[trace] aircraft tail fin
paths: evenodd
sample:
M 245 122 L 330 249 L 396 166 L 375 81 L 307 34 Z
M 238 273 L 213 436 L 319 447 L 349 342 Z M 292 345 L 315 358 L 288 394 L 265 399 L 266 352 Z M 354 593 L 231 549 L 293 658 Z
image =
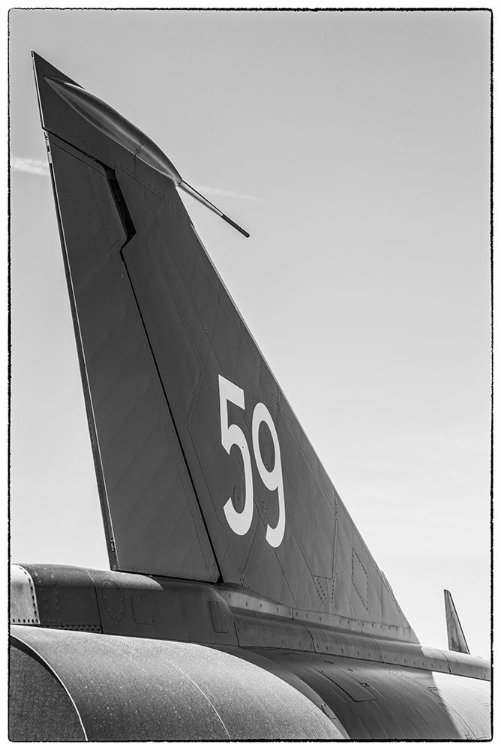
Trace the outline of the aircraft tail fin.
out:
M 35 54 L 34 58 L 43 125 L 46 133 L 95 462 L 112 567 L 119 570 L 237 584 L 285 606 L 300 616 L 362 633 L 415 642 L 416 637 L 213 266 L 178 195 L 175 169 L 150 140 L 110 107 L 73 84 L 70 96 L 65 85 L 66 77 Z
M 444 595 L 446 618 L 448 641 L 448 650 L 468 654 L 470 653 L 461 624 L 457 613 L 451 593 L 447 590 L 444 590 Z

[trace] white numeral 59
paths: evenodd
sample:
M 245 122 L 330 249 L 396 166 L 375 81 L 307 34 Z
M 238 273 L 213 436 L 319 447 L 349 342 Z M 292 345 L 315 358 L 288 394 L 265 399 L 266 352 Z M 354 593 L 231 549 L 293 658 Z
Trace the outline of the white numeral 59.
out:
M 283 539 L 285 528 L 285 509 L 283 479 L 280 449 L 276 428 L 270 413 L 265 405 L 260 402 L 254 408 L 252 423 L 252 438 L 254 454 L 258 471 L 263 482 L 268 489 L 278 491 L 279 516 L 277 524 L 274 528 L 267 524 L 266 540 L 273 547 L 278 547 Z M 244 508 L 237 512 L 230 497 L 223 508 L 229 527 L 238 535 L 245 535 L 251 526 L 253 514 L 253 482 L 250 452 L 243 432 L 237 424 L 228 424 L 228 401 L 245 410 L 245 396 L 243 390 L 230 381 L 219 375 L 221 443 L 229 455 L 233 445 L 237 446 L 242 454 L 245 479 L 245 497 Z M 259 428 L 263 421 L 268 427 L 274 443 L 275 464 L 273 470 L 269 471 L 265 466 L 259 449 Z

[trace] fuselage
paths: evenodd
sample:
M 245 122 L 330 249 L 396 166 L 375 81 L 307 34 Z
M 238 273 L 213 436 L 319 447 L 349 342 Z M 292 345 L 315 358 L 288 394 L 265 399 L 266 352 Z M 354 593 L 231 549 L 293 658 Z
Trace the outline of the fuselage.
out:
M 148 710 L 137 700 L 147 664 L 154 663 L 156 668 L 148 670 L 148 694 L 160 694 L 167 675 L 180 668 L 200 682 L 200 675 L 191 675 L 193 652 L 186 649 L 187 644 L 197 644 L 199 658 L 208 660 L 205 678 L 210 681 L 209 674 L 215 651 L 223 653 L 231 666 L 226 689 L 234 693 L 246 681 L 259 696 L 260 680 L 248 683 L 247 671 L 260 675 L 264 685 L 271 674 L 280 680 L 273 686 L 274 694 L 294 690 L 320 710 L 305 719 L 302 732 L 295 726 L 292 736 L 306 738 L 337 736 L 354 739 L 486 739 L 490 702 L 490 668 L 487 660 L 445 650 L 433 649 L 367 632 L 366 623 L 320 614 L 299 612 L 262 597 L 242 587 L 59 566 L 29 565 L 15 567 L 11 604 L 13 648 L 24 652 L 26 661 L 12 673 L 20 682 L 32 666 L 25 656 L 44 661 L 47 672 L 55 675 L 72 699 L 75 726 L 84 726 L 87 739 L 116 739 L 136 732 L 136 739 L 159 739 L 159 735 L 146 734 Z M 257 722 L 251 735 L 235 726 L 232 738 L 244 737 L 265 738 L 273 735 L 283 717 L 281 699 L 261 707 L 268 719 Z M 135 720 L 125 734 L 120 718 L 133 698 Z M 107 702 L 115 706 L 115 718 L 106 710 L 107 737 L 95 731 L 104 724 L 100 714 Z M 81 686 L 96 682 L 95 671 L 99 670 L 100 701 Z M 204 734 L 197 720 L 182 738 L 192 740 Z M 223 739 L 228 728 L 224 720 L 219 728 Z M 201 694 L 211 686 L 200 685 Z

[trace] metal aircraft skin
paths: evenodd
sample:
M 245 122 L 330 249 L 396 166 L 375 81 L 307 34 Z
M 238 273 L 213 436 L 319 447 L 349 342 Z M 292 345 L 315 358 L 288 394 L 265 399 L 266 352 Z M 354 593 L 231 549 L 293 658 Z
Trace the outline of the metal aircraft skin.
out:
M 450 651 L 422 647 L 313 450 L 213 266 L 178 195 L 177 188 L 192 190 L 158 146 L 115 111 L 34 53 L 35 78 L 47 147 L 111 570 L 101 571 L 55 565 L 13 565 L 11 592 L 10 735 L 12 740 L 321 739 L 487 739 L 491 737 L 489 661 L 469 654 L 451 597 L 446 595 Z M 238 225 L 209 203 L 209 207 L 244 234 Z

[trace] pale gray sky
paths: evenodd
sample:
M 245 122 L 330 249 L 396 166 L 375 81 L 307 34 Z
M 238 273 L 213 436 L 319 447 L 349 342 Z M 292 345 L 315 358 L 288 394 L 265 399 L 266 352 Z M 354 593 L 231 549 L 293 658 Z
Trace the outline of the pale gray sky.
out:
M 490 14 L 483 12 L 294 12 L 66 11 L 11 11 L 11 58 L 12 254 L 12 557 L 17 562 L 62 562 L 106 568 L 107 561 L 59 241 L 31 67 L 31 48 L 123 114 L 155 140 L 191 184 L 203 186 L 213 201 L 252 234 L 248 241 L 188 198 L 184 199 L 207 249 L 410 622 L 426 645 L 446 646 L 442 588 L 451 589 L 472 653 L 489 653 L 490 252 L 489 159 Z

